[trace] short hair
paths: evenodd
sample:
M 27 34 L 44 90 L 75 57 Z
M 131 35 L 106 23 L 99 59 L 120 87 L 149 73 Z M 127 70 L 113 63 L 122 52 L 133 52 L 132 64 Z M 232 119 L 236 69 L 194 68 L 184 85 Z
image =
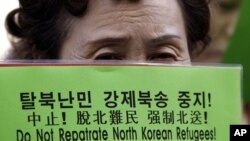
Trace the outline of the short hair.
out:
M 84 16 L 85 12 L 88 7 L 89 0 L 35 0 L 37 1 L 29 0 L 19 0 L 20 7 L 12 11 L 7 15 L 6 20 L 6 28 L 9 34 L 14 37 L 11 41 L 12 47 L 13 47 L 7 59 L 59 59 L 59 54 L 63 41 L 67 36 L 68 31 L 70 30 L 69 27 L 72 17 L 79 17 Z M 210 26 L 210 17 L 209 2 L 206 0 L 178 0 L 182 10 L 183 16 L 185 23 L 186 32 L 188 43 L 189 52 L 193 52 L 196 48 L 196 44 L 198 43 L 205 48 L 209 44 L 210 40 L 209 30 Z

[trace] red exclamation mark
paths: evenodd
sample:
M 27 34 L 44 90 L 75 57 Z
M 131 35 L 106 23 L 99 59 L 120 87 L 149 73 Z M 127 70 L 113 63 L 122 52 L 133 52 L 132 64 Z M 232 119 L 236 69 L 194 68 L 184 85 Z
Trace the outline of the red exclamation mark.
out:
M 204 112 L 204 119 L 206 125 L 207 123 L 207 112 Z
M 63 125 L 66 125 L 66 113 L 64 112 L 62 112 L 62 115 Z

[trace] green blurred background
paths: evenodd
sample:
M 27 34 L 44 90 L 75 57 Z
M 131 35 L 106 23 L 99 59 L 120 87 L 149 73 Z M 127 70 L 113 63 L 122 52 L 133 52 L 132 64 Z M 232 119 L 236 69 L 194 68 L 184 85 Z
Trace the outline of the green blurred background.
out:
M 210 4 L 212 16 L 211 23 L 211 33 L 212 41 L 211 43 L 202 54 L 199 55 L 194 58 L 194 62 L 214 63 L 237 64 L 241 64 L 243 67 L 243 99 L 245 103 L 250 103 L 250 43 L 250 0 L 212 0 Z M 250 114 L 250 106 L 249 108 L 249 116 Z
M 250 0 L 243 0 L 241 6 L 239 20 L 237 26 L 236 24 L 235 32 L 229 42 L 229 45 L 227 49 L 223 58 L 223 63 L 225 63 L 242 64 L 243 68 L 243 93 L 244 101 L 248 103 L 250 103 L 250 86 L 249 88 L 250 82 Z

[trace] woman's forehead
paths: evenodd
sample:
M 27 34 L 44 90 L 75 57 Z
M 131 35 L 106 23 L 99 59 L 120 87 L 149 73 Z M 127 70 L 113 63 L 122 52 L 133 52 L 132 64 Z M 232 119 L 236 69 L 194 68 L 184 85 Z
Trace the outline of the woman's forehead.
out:
M 178 0 L 104 0 L 106 1 L 100 0 L 90 0 L 88 6 L 87 14 L 93 13 L 97 13 L 102 12 L 100 13 L 107 12 L 111 12 L 113 11 L 120 12 L 118 11 L 128 13 L 129 11 L 132 12 L 136 10 L 143 10 L 151 12 L 150 10 L 157 9 L 158 9 L 159 13 L 164 12 L 170 13 L 171 14 L 176 12 L 180 12 L 180 7 L 178 3 Z
M 77 18 L 72 26 L 71 31 L 69 31 L 69 38 L 64 42 L 64 47 L 74 47 L 78 51 L 86 52 L 86 48 L 95 48 L 97 42 L 100 46 L 100 43 L 104 44 L 112 42 L 113 43 L 118 41 L 122 43 L 126 43 L 131 50 L 140 50 L 137 48 L 141 47 L 145 48 L 153 44 L 166 44 L 166 41 L 173 42 L 178 42 L 178 48 L 187 52 L 187 40 L 185 27 L 183 18 L 180 6 L 176 0 L 163 0 L 151 1 L 143 0 L 136 2 L 132 2 L 126 1 L 116 2 L 112 0 L 108 0 L 108 2 L 99 1 L 90 1 L 88 9 L 83 17 Z M 161 40 L 167 40 L 164 42 Z
M 168 31 L 172 33 L 185 32 L 183 17 L 179 6 L 177 1 L 170 0 L 163 0 L 162 3 L 159 0 L 155 1 L 151 1 L 143 0 L 139 2 L 133 2 L 135 3 L 127 2 L 122 2 L 118 3 L 113 0 L 108 0 L 109 2 L 105 2 L 96 0 L 90 2 L 89 7 L 85 15 L 81 18 L 76 20 L 75 24 L 72 26 L 75 26 L 75 32 L 86 32 L 96 30 L 95 35 L 99 32 L 103 31 L 118 32 L 124 30 L 131 30 L 135 32 L 138 31 L 142 32 L 145 31 L 146 33 L 155 32 L 159 33 L 163 32 Z M 166 1 L 170 1 L 167 4 Z

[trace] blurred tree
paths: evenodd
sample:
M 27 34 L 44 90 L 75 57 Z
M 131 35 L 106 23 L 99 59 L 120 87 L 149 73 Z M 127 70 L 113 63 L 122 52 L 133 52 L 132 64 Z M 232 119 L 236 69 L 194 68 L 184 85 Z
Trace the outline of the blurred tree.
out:
M 242 3 L 238 25 L 237 25 L 235 33 L 229 43 L 229 47 L 227 51 L 224 56 L 223 63 L 229 63 L 242 64 L 243 66 L 243 95 L 244 101 L 250 104 L 250 56 L 250 0 L 243 0 Z
M 212 16 L 211 21 L 211 31 L 212 41 L 209 47 L 206 48 L 204 52 L 193 59 L 193 61 L 198 62 L 218 63 L 222 61 L 223 56 L 228 45 L 228 42 L 232 36 L 235 30 L 235 26 L 237 23 L 238 17 L 240 10 L 240 5 L 242 0 L 212 0 L 210 4 Z

